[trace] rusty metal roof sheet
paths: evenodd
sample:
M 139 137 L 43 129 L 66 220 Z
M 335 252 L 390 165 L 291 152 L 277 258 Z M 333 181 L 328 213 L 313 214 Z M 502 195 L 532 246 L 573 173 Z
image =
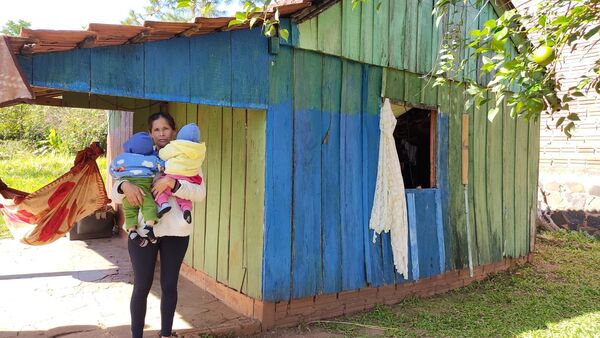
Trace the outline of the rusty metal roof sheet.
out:
M 8 37 L 10 47 L 13 54 L 31 54 L 64 51 L 80 48 L 88 48 L 165 40 L 175 37 L 183 36 L 187 37 L 234 29 L 248 28 L 248 24 L 229 28 L 228 23 L 235 18 L 229 17 L 208 18 L 198 17 L 192 22 L 171 22 L 145 21 L 143 26 L 137 26 L 114 24 L 90 23 L 87 30 L 83 31 L 71 30 L 22 29 L 20 37 Z M 311 0 L 285 0 L 273 8 L 278 9 L 281 17 L 290 16 L 311 6 Z M 273 15 L 274 11 L 272 8 L 266 15 Z

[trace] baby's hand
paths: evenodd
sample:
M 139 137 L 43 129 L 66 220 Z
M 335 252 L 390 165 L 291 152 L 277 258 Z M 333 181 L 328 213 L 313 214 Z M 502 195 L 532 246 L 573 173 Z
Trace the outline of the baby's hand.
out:
M 162 176 L 153 183 L 152 188 L 152 192 L 155 197 L 168 189 L 172 189 L 175 185 L 175 179 L 172 178 L 167 176 Z

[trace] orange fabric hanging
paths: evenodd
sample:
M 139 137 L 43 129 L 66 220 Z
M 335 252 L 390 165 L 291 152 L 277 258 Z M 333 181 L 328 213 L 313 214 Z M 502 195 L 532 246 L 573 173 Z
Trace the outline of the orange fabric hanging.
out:
M 74 223 L 110 202 L 104 187 L 104 184 L 95 160 L 103 151 L 96 142 L 77 154 L 73 167 L 68 172 L 49 184 L 30 194 L 7 187 L 0 178 L 0 210 L 14 238 L 19 240 L 23 243 L 31 245 L 42 245 L 51 243 L 70 231 Z

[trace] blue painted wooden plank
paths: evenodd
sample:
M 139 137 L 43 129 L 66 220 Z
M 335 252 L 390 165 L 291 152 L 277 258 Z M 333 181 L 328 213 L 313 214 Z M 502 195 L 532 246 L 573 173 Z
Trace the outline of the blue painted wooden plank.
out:
M 364 196 L 366 201 L 365 208 L 363 212 L 365 216 L 364 228 L 368 229 L 374 197 L 376 183 L 379 152 L 379 141 L 380 137 L 379 122 L 381 99 L 382 68 L 373 66 L 362 66 L 368 69 L 368 81 L 366 86 L 363 82 L 363 87 L 368 87 L 363 100 L 367 102 L 366 108 L 363 112 L 363 162 L 367 167 L 362 169 L 365 174 L 363 179 L 365 190 Z M 371 286 L 376 287 L 384 284 L 384 272 L 381 243 L 383 242 L 378 238 L 377 243 L 372 242 L 373 234 L 373 230 L 369 230 L 364 241 L 368 244 L 368 249 L 369 255 L 366 259 L 370 262 L 370 278 L 369 282 Z
M 439 256 L 438 254 L 439 269 L 438 274 L 444 272 L 446 264 L 445 259 L 445 237 L 443 219 L 442 212 L 443 208 L 442 197 L 442 192 L 440 189 L 436 189 L 436 231 L 438 243 L 438 248 Z
M 322 103 L 322 136 L 323 144 L 321 148 L 322 168 L 326 169 L 322 171 L 321 180 L 322 197 L 321 204 L 323 253 L 322 257 L 323 265 L 323 293 L 334 293 L 342 290 L 342 275 L 341 270 L 342 260 L 340 204 L 340 120 L 342 60 L 337 57 L 323 56 Z
M 408 212 L 409 238 L 410 267 L 409 272 L 410 276 L 409 277 L 410 280 L 419 280 L 419 253 L 417 241 L 418 240 L 417 227 L 417 221 L 415 201 L 415 193 L 406 192 L 406 199 Z
M 322 280 L 321 251 L 321 135 L 321 89 L 322 59 L 321 54 L 297 50 L 294 55 L 294 92 L 293 181 L 293 218 L 292 293 L 293 299 L 315 295 Z
M 264 301 L 277 301 L 290 299 L 291 286 L 292 208 L 292 173 L 293 97 L 292 93 L 293 85 L 292 81 L 293 49 L 286 47 L 282 47 L 278 55 L 274 56 L 270 68 L 269 94 L 270 103 L 267 112 L 266 145 L 265 196 L 265 220 L 262 291 Z
M 361 169 L 364 174 L 361 179 L 362 199 L 362 217 L 363 241 L 365 256 L 364 262 L 365 260 L 366 279 L 367 283 L 372 283 L 372 266 L 370 248 L 372 244 L 369 227 L 369 217 L 368 196 L 366 180 L 368 171 L 367 161 L 368 151 L 367 145 L 368 137 L 366 130 L 365 114 L 367 110 L 368 90 L 368 65 L 362 65 L 362 70 L 361 105 L 361 133 L 362 137 L 361 141 L 362 147 L 361 151 L 362 155 L 362 167 Z M 370 7 L 372 10 L 372 3 Z
M 81 92 L 89 92 L 90 88 L 90 49 L 76 49 L 71 51 L 54 53 L 40 54 L 33 55 L 33 77 L 32 85 L 37 86 Z
M 268 82 L 269 67 L 268 41 L 260 29 L 254 29 L 252 30 L 240 30 L 231 32 L 231 41 L 232 93 L 232 106 L 259 109 L 266 109 L 268 98 L 268 86 L 262 85 Z
M 129 45 L 115 46 L 91 49 L 91 90 L 95 93 L 109 95 L 131 97 L 144 97 L 144 45 L 136 44 Z
M 145 83 L 144 87 L 145 91 L 145 97 L 147 98 L 177 102 L 190 102 L 190 77 L 193 75 L 188 71 L 190 66 L 190 51 L 189 38 L 176 38 L 164 41 L 144 43 L 145 60 L 144 65 Z
M 33 72 L 32 65 L 32 56 L 30 55 L 17 55 L 16 57 L 22 74 L 29 83 L 31 83 L 33 77 L 32 70 Z
M 436 220 L 437 216 L 436 189 L 422 189 L 418 190 L 414 190 L 416 220 L 415 225 L 417 233 L 419 278 L 427 278 L 439 274 L 439 257 L 440 253 L 439 248 L 437 232 L 437 224 Z
M 440 105 L 440 110 L 437 116 L 437 178 L 438 188 L 440 192 L 440 201 L 442 217 L 441 221 L 444 240 L 444 254 L 445 268 L 440 271 L 450 271 L 454 269 L 453 238 L 452 224 L 450 222 L 449 195 L 450 191 L 448 175 L 449 157 L 449 118 L 448 113 L 443 109 L 449 109 L 449 86 L 444 86 L 438 93 L 441 100 Z
M 298 35 L 297 24 L 291 22 L 291 18 L 281 18 L 280 21 L 280 28 L 282 29 L 286 29 L 288 32 L 288 40 L 280 39 L 280 44 L 286 46 L 297 46 L 298 44 Z
M 232 85 L 231 48 L 231 32 L 221 32 L 205 35 L 197 36 L 190 39 L 190 54 L 191 58 L 190 71 L 193 75 L 190 80 L 190 99 L 192 103 L 227 106 L 231 106 Z
M 362 74 L 360 63 L 344 61 L 343 66 L 341 122 L 341 142 L 344 146 L 340 149 L 341 163 L 345 163 L 341 169 L 342 219 L 342 279 L 344 290 L 365 287 L 365 275 L 364 232 L 362 228 L 362 189 L 360 183 L 363 179 L 362 167 L 361 130 L 361 99 L 360 95 Z

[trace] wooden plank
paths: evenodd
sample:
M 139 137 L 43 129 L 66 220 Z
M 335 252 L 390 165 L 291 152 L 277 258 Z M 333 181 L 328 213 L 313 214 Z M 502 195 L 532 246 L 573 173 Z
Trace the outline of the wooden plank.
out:
M 361 288 L 365 285 L 364 244 L 364 233 L 362 227 L 362 190 L 357 181 L 358 177 L 363 177 L 361 159 L 362 161 L 361 141 L 359 136 L 361 132 L 361 117 L 359 113 L 361 109 L 361 80 L 362 76 L 361 65 L 357 63 L 344 61 L 343 68 L 340 133 L 341 140 L 340 159 L 344 165 L 341 169 L 340 180 L 341 185 L 342 254 L 342 283 L 344 290 Z
M 229 106 L 231 103 L 232 88 L 231 45 L 231 32 L 222 32 L 203 35 L 194 37 L 190 39 L 190 56 L 194 60 L 190 65 L 190 73 L 195 75 L 190 78 L 190 101 L 193 103 Z
M 322 280 L 321 251 L 321 159 L 320 151 L 321 135 L 321 87 L 322 59 L 319 54 L 310 52 L 296 51 L 294 57 L 294 138 L 293 207 L 292 292 L 293 299 L 315 295 Z
M 433 18 L 432 14 L 433 8 L 433 0 L 422 0 L 417 2 L 418 4 L 418 26 L 417 37 L 416 60 L 416 71 L 421 74 L 426 74 L 431 71 L 431 64 L 432 44 Z
M 269 68 L 268 40 L 259 28 L 253 30 L 239 30 L 231 33 L 232 59 L 232 94 L 231 103 L 233 107 L 260 109 L 266 109 L 268 100 L 268 86 L 255 84 L 268 84 Z
M 231 108 L 227 107 L 223 107 L 222 118 L 222 132 L 221 155 L 221 188 L 218 243 L 217 280 L 228 285 L 229 257 L 230 226 L 231 216 L 232 170 L 232 139 L 233 127 L 232 116 L 233 112 Z
M 221 116 L 223 108 L 219 107 L 207 106 L 201 108 L 207 112 L 207 127 L 205 128 L 207 136 L 206 146 L 207 150 L 206 154 L 207 172 L 206 177 L 207 189 L 206 224 L 204 271 L 213 278 L 217 277 L 218 244 L 221 188 L 221 168 L 222 121 Z
M 487 169 L 487 208 L 489 227 L 490 231 L 488 235 L 490 252 L 492 262 L 498 262 L 502 260 L 502 238 L 503 232 L 502 221 L 502 198 L 503 182 L 502 171 L 503 167 L 502 158 L 503 133 L 502 126 L 503 123 L 501 115 L 497 115 L 491 124 L 486 118 L 487 128 L 487 161 L 486 165 Z M 487 109 L 491 109 L 496 100 L 494 96 Z
M 408 192 L 407 190 L 406 199 L 408 212 L 409 256 L 410 265 L 409 272 L 409 280 L 418 280 L 420 277 L 419 254 L 418 245 L 417 222 L 416 205 L 415 196 L 414 192 Z
M 442 215 L 442 219 L 444 243 L 444 256 L 445 268 L 441 270 L 450 271 L 454 269 L 454 238 L 456 231 L 451 222 L 450 211 L 449 161 L 449 147 L 450 143 L 449 136 L 449 129 L 451 109 L 450 104 L 450 86 L 446 84 L 439 88 L 438 93 L 439 110 L 437 117 L 437 168 L 437 186 L 440 192 L 440 207 Z
M 361 33 L 360 37 L 361 39 L 360 46 L 361 44 L 360 50 L 359 57 L 362 62 L 369 64 L 373 64 L 373 44 L 374 34 L 379 32 L 374 31 L 374 8 L 376 5 L 376 1 L 366 1 L 361 4 Z
M 323 171 L 321 177 L 321 202 L 323 262 L 323 292 L 327 294 L 342 291 L 342 276 L 341 271 L 342 257 L 340 201 L 340 119 L 342 59 L 334 57 L 323 57 L 322 102 L 322 134 L 323 144 L 321 148 L 321 158 Z
M 117 110 L 117 97 L 113 96 L 111 96 L 91 94 L 90 96 L 89 94 L 89 100 L 90 108 L 98 109 Z
M 420 102 L 425 105 L 433 107 L 437 106 L 438 104 L 437 102 L 438 96 L 437 92 L 439 87 L 433 87 L 434 79 L 430 77 L 420 78 L 421 83 L 420 85 L 421 89 L 420 96 Z
M 341 3 L 336 3 L 336 4 L 327 9 L 314 19 L 317 20 L 318 33 L 317 40 L 317 49 L 325 53 L 338 56 L 341 55 L 342 49 L 342 8 Z M 305 24 L 303 23 L 299 25 Z
M 361 128 L 360 133 L 362 137 L 360 141 L 361 151 L 361 161 L 362 165 L 361 170 L 363 174 L 361 182 L 362 206 L 362 210 L 361 214 L 363 226 L 362 227 L 363 233 L 364 257 L 366 277 L 366 281 L 369 285 L 373 280 L 372 272 L 372 266 L 370 248 L 370 242 L 369 238 L 372 238 L 369 228 L 368 196 L 367 189 L 366 178 L 368 174 L 368 167 L 366 159 L 368 155 L 366 128 L 365 124 L 366 124 L 364 116 L 367 112 L 368 94 L 368 82 L 369 78 L 368 73 L 368 65 L 363 64 L 361 68 L 362 72 L 361 99 L 361 106 L 360 110 L 361 118 L 360 124 Z
M 78 92 L 90 92 L 90 49 L 78 49 L 72 51 L 57 53 L 37 54 L 33 56 L 32 67 L 33 65 L 33 73 L 31 85 L 36 86 L 58 89 L 63 89 Z
M 524 256 L 527 252 L 527 235 L 529 231 L 528 214 L 527 205 L 528 201 L 527 194 L 527 158 L 528 136 L 528 122 L 521 118 L 517 118 L 516 133 L 515 174 L 515 224 L 516 256 Z
M 366 68 L 367 76 L 367 84 L 363 83 L 363 88 L 366 87 L 366 91 L 363 92 L 363 102 L 367 102 L 362 114 L 363 136 L 363 171 L 364 175 L 363 184 L 363 220 L 363 228 L 368 230 L 371 212 L 373 206 L 378 166 L 380 132 L 379 128 L 381 97 L 381 90 L 382 68 L 371 66 L 362 66 Z M 373 244 L 373 231 L 371 230 L 366 233 L 365 242 L 367 246 L 365 249 L 369 254 L 366 258 L 369 263 L 369 284 L 373 287 L 379 286 L 384 284 L 384 274 L 381 239 Z
M 432 36 L 431 41 L 432 39 L 431 47 L 432 45 L 431 56 L 431 60 L 430 62 L 431 66 L 431 70 L 439 68 L 438 64 L 440 60 L 438 58 L 440 49 L 443 42 L 443 38 L 446 27 L 446 24 L 448 19 L 448 15 L 445 15 L 443 19 L 440 22 L 438 27 L 436 24 L 436 18 L 434 17 L 432 21 Z
M 118 96 L 137 97 L 144 97 L 144 45 L 136 44 L 114 47 L 95 48 L 90 49 L 91 57 L 91 91 L 95 93 Z
M 406 72 L 392 69 L 388 68 L 385 72 L 386 79 L 385 81 L 384 96 L 391 99 L 403 101 L 405 98 L 405 76 Z
M 486 174 L 488 169 L 486 165 L 487 139 L 487 103 L 482 106 L 474 110 L 473 133 L 473 137 L 470 143 L 473 149 L 473 166 L 469 169 L 473 170 L 473 179 L 472 183 L 474 194 L 473 196 L 474 200 L 475 229 L 479 258 L 479 264 L 488 264 L 492 262 L 490 248 L 490 232 L 488 215 L 487 210 L 487 185 Z
M 246 271 L 247 267 L 244 261 L 245 233 L 245 206 L 246 184 L 246 118 L 246 110 L 242 109 L 234 108 L 232 115 L 232 143 L 231 200 L 230 223 L 229 264 L 229 287 L 241 292 L 242 290 L 247 289 Z
M 372 53 L 372 63 L 383 67 L 387 67 L 389 62 L 389 48 L 390 12 L 390 0 L 381 0 L 376 2 L 374 16 L 373 28 L 374 32 L 372 37 L 373 41 Z
M 193 213 L 192 217 L 193 221 L 193 227 L 188 246 L 188 249 L 186 253 L 185 261 L 190 267 L 194 267 L 194 251 L 196 247 L 195 243 L 196 239 L 196 233 L 199 227 L 204 234 L 204 226 L 205 218 L 204 213 L 199 214 L 198 210 L 203 202 L 195 202 L 193 206 Z M 201 142 L 204 141 L 202 137 L 202 126 L 198 122 L 198 106 L 193 104 L 186 104 L 186 123 L 195 123 L 199 126 L 201 133 Z
M 179 102 L 189 102 L 190 96 L 190 72 L 184 71 L 190 68 L 189 46 L 189 38 L 176 38 L 171 40 L 147 43 L 144 44 L 144 89 L 146 98 Z
M 401 70 L 406 69 L 404 64 L 405 62 L 405 48 L 410 48 L 405 46 L 406 37 L 405 39 L 406 32 L 405 27 L 406 15 L 407 1 L 398 1 L 390 0 L 389 17 L 389 37 L 388 41 L 389 45 L 388 49 L 389 55 L 389 66 L 396 69 Z
M 31 83 L 33 78 L 33 59 L 31 55 L 19 55 L 21 54 L 17 55 L 16 56 L 21 73 L 29 83 Z
M 436 216 L 435 214 L 436 220 L 436 230 L 438 249 L 438 273 L 442 273 L 446 271 L 446 263 L 445 259 L 446 255 L 445 248 L 445 238 L 443 218 L 443 212 L 442 193 L 440 189 L 436 189 Z
M 461 163 L 462 144 L 461 140 L 462 130 L 463 97 L 464 85 L 452 83 L 449 89 L 450 107 L 451 111 L 449 117 L 448 171 L 450 222 L 453 229 L 454 266 L 457 268 L 463 268 L 467 266 L 468 259 L 465 208 L 462 180 Z
M 471 80 L 476 81 L 478 80 L 479 70 L 481 66 L 481 57 L 477 58 L 468 56 L 475 51 L 471 48 L 465 45 L 463 52 L 464 57 L 467 58 L 463 73 L 463 78 Z M 463 36 L 470 37 L 470 31 L 477 29 L 479 29 L 480 25 L 479 19 L 483 16 L 479 14 L 479 9 L 474 7 L 470 5 L 466 5 L 464 9 L 465 16 Z
M 418 278 L 428 278 L 440 274 L 440 259 L 439 261 L 440 252 L 437 237 L 437 224 L 436 189 L 422 189 L 413 191 L 415 215 L 414 229 L 416 232 L 417 251 L 418 267 Z M 409 220 L 409 229 L 413 226 Z M 413 241 L 411 236 L 411 251 Z
M 529 179 L 529 195 L 531 199 L 529 208 L 530 212 L 530 228 L 530 236 L 529 240 L 530 246 L 528 252 L 531 252 L 535 250 L 535 234 L 536 228 L 537 206 L 538 195 L 539 169 L 540 145 L 540 134 L 541 132 L 540 127 L 541 121 L 539 120 L 532 122 L 530 127 L 533 131 L 530 130 L 529 145 L 529 152 L 532 157 L 528 165 L 528 170 L 530 174 Z
M 187 120 L 187 107 L 185 103 L 169 102 L 168 105 L 168 109 L 169 113 L 173 116 L 175 123 L 176 127 L 179 128 L 183 127 L 186 124 Z
M 291 277 L 292 217 L 292 185 L 293 103 L 293 84 L 292 80 L 293 62 L 293 49 L 282 47 L 279 53 L 275 58 L 275 62 L 270 68 L 270 102 L 267 114 L 266 173 L 265 171 L 266 188 L 265 205 L 266 209 L 263 278 L 263 300 L 268 301 L 286 300 L 290 298 Z
M 405 72 L 405 83 L 404 87 L 405 91 L 404 95 L 404 99 L 407 103 L 412 104 L 421 104 L 421 91 L 422 93 L 421 80 L 418 74 L 407 72 Z
M 417 50 L 419 47 L 418 40 L 419 36 L 418 35 L 419 14 L 418 3 L 421 1 L 406 1 L 406 9 L 404 27 L 405 32 L 404 47 L 403 69 L 413 73 L 417 73 Z
M 507 257 L 516 257 L 515 238 L 515 165 L 516 161 L 515 157 L 516 135 L 516 121 L 510 117 L 509 108 L 505 100 L 503 104 L 502 117 L 503 125 L 502 170 L 503 174 L 502 178 L 503 192 L 502 190 L 503 212 L 503 254 Z
M 342 2 L 342 56 L 351 60 L 360 60 L 361 38 L 361 13 L 362 5 L 357 6 L 353 11 L 352 6 L 352 1 L 347 0 Z
M 89 108 L 89 94 L 87 93 L 68 92 L 64 92 L 62 96 L 63 106 L 68 107 Z
M 264 181 L 265 169 L 266 111 L 262 110 L 247 110 L 247 156 L 246 179 L 245 232 L 245 252 L 248 271 L 248 283 L 247 294 L 251 297 L 258 299 L 261 297 L 262 277 L 263 240 L 264 230 L 264 197 L 265 179 Z
M 309 20 L 303 22 L 298 25 L 297 24 L 299 36 L 298 41 L 298 47 L 303 49 L 312 50 L 318 50 L 318 16 Z

